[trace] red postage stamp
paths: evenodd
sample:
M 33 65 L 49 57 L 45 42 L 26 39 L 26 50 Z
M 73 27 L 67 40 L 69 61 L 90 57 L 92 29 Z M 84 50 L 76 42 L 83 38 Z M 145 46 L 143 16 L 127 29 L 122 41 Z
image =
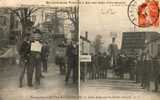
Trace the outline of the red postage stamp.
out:
M 138 1 L 134 0 L 132 0 L 129 5 L 128 8 L 128 15 L 131 22 L 136 25 L 140 27 L 147 27 L 151 26 L 158 27 L 160 22 L 159 15 L 159 8 L 160 8 L 158 0 L 144 0 L 144 2 L 139 3 Z

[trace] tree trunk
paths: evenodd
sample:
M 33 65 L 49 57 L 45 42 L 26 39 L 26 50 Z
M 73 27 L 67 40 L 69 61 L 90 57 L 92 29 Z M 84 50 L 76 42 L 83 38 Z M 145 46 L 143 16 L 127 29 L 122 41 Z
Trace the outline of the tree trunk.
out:
M 25 30 L 25 24 L 21 22 L 22 30 L 20 34 L 18 36 L 17 44 L 17 48 L 18 52 L 19 50 L 24 39 L 24 38 L 26 31 L 25 33 L 26 28 Z

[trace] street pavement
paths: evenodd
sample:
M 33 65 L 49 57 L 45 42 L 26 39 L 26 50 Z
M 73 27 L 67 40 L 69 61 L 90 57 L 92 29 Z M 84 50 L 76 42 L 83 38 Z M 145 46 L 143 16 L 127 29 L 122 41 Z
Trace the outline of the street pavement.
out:
M 141 88 L 140 85 L 141 84 L 137 84 L 133 81 L 128 80 L 110 79 L 97 79 L 95 80 L 88 80 L 85 82 L 81 82 L 80 87 L 80 93 L 81 99 L 79 100 L 160 100 L 160 93 L 150 92 L 146 90 Z
M 22 88 L 19 88 L 19 82 L 20 68 L 21 70 L 20 66 L 13 65 L 7 66 L 2 66 L 1 64 L 0 71 L 0 100 L 67 100 L 75 100 L 78 94 L 78 89 L 77 85 L 74 85 L 70 83 L 69 84 L 65 84 L 65 79 L 64 75 L 60 75 L 59 73 L 59 69 L 57 65 L 50 63 L 52 64 L 49 64 L 48 72 L 42 74 L 46 77 L 41 80 L 41 84 L 39 88 L 38 89 L 34 87 L 28 87 L 26 83 L 27 83 L 26 77 L 24 80 L 24 84 Z
M 42 74 L 46 77 L 42 79 L 40 87 L 37 89 L 34 87 L 31 88 L 26 85 L 26 79 L 25 77 L 24 83 L 25 83 L 23 87 L 19 89 L 19 79 L 18 81 L 21 67 L 13 65 L 7 66 L 2 66 L 1 64 L 0 71 L 0 100 L 76 100 L 78 95 L 77 86 L 70 83 L 66 85 L 64 81 L 64 75 L 60 75 L 59 73 L 59 69 L 56 65 L 51 63 L 49 66 L 48 73 L 44 73 Z M 140 87 L 140 84 L 136 84 L 134 81 L 124 80 L 113 79 L 108 79 L 87 80 L 84 82 L 82 81 L 80 85 L 80 89 L 79 100 L 160 100 L 160 93 L 150 92 Z

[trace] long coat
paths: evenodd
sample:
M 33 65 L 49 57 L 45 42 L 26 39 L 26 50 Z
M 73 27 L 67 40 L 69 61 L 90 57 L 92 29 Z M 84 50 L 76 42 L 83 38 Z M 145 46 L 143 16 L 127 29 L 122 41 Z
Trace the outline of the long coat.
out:
M 30 42 L 24 41 L 21 46 L 19 51 L 21 59 L 22 60 L 24 60 L 29 61 L 30 53 L 31 53 L 30 50 L 31 46 Z
M 118 52 L 118 48 L 117 44 L 113 44 L 113 43 L 109 45 L 108 51 L 110 55 L 111 61 L 111 67 L 118 65 L 117 64 L 117 58 Z

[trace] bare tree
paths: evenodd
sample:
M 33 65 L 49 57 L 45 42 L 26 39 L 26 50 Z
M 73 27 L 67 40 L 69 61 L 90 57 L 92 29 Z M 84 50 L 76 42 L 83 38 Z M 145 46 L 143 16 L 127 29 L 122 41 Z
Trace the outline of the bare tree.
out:
M 66 11 L 69 19 L 70 20 L 71 20 L 74 26 L 74 31 L 73 29 L 74 37 L 74 38 L 78 40 L 78 36 L 79 26 L 79 8 L 77 7 L 72 7 L 68 8 L 68 11 Z
M 53 13 L 54 19 L 52 17 L 52 21 L 54 33 L 59 33 L 59 24 L 60 26 L 59 22 L 58 13 L 58 8 L 54 8 L 54 15 Z
M 51 22 L 52 20 L 52 24 L 53 25 L 48 28 L 52 28 L 54 32 L 55 33 L 59 33 L 59 27 L 61 27 L 59 23 L 60 18 L 58 17 L 58 13 L 62 13 L 67 15 L 68 16 L 63 19 L 65 20 L 70 20 L 72 23 L 74 27 L 74 30 L 71 30 L 72 34 L 73 32 L 74 38 L 78 40 L 78 35 L 79 25 L 78 27 L 79 23 L 79 16 L 78 11 L 79 13 L 79 8 L 77 7 L 59 7 L 61 8 L 57 7 L 53 7 L 55 8 L 52 8 L 52 15 L 51 15 L 52 17 Z
M 39 9 L 37 8 L 9 8 L 9 9 L 11 12 L 12 13 L 16 15 L 19 19 L 22 26 L 22 37 L 23 39 L 25 32 L 26 34 L 26 29 L 27 27 L 31 27 L 33 24 L 33 22 L 31 22 L 31 15 Z
M 21 44 L 21 42 L 22 42 L 24 37 L 27 32 L 27 30 L 30 26 L 31 29 L 33 25 L 33 22 L 31 20 L 31 15 L 36 12 L 39 8 L 8 8 L 10 11 L 12 15 L 13 13 L 13 16 L 16 16 L 19 20 L 21 24 L 22 28 L 21 33 L 23 34 L 17 34 L 16 38 L 17 36 L 17 47 L 19 50 L 19 48 Z
M 67 14 L 67 19 L 69 19 L 72 23 L 74 27 L 74 30 L 71 30 L 73 34 L 75 39 L 78 40 L 78 36 L 79 26 L 79 7 L 75 6 L 77 7 L 70 7 L 62 8 L 56 11 L 58 12 L 62 12 Z
M 68 13 L 68 18 L 71 20 L 74 25 L 75 30 L 74 28 L 75 33 L 78 33 L 78 30 L 79 26 L 78 28 L 79 22 L 78 24 L 79 20 L 79 16 L 78 11 L 79 13 L 79 8 L 77 7 L 70 7 L 70 9 L 69 7 L 67 11 L 66 9 L 67 15 Z

